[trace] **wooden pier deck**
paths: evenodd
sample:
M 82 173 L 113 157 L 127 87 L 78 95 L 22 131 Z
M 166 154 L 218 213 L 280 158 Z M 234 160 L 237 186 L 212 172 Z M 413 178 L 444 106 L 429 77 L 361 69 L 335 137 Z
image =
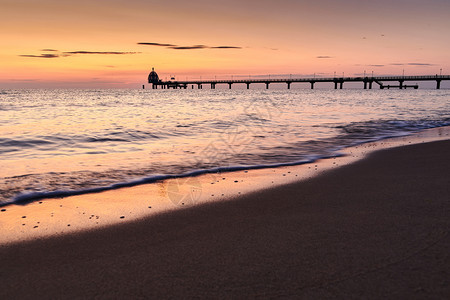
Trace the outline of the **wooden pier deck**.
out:
M 190 86 L 193 88 L 203 89 L 203 85 L 209 85 L 211 89 L 215 89 L 217 84 L 226 84 L 230 90 L 233 84 L 245 84 L 248 90 L 251 84 L 265 84 L 267 90 L 271 83 L 286 83 L 289 90 L 292 83 L 309 83 L 312 90 L 314 87 L 315 83 L 334 83 L 334 89 L 342 89 L 345 82 L 361 82 L 364 89 L 373 89 L 374 83 L 378 85 L 380 89 L 389 88 L 397 88 L 401 89 L 412 88 L 418 89 L 418 84 L 410 85 L 405 84 L 406 82 L 415 81 L 413 82 L 424 81 L 436 81 L 436 89 L 440 89 L 442 80 L 450 80 L 450 75 L 423 75 L 419 76 L 401 76 L 349 77 L 337 77 L 321 78 L 317 77 L 311 78 L 295 78 L 273 79 L 268 78 L 258 79 L 242 79 L 220 80 L 201 80 L 179 81 L 175 80 L 171 81 L 163 81 L 159 80 L 155 82 L 149 82 L 152 86 L 153 89 L 168 89 L 172 88 L 175 89 L 182 88 L 186 89 Z M 385 82 L 395 82 L 399 85 L 386 85 Z

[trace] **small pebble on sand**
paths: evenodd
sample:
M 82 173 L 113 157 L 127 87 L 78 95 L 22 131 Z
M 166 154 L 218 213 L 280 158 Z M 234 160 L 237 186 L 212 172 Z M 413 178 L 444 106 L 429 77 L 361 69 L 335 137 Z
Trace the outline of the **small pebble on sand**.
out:
M 124 216 L 119 217 L 122 219 L 123 219 L 126 217 Z
M 6 211 L 6 209 L 1 209 L 1 213 L 2 212 Z

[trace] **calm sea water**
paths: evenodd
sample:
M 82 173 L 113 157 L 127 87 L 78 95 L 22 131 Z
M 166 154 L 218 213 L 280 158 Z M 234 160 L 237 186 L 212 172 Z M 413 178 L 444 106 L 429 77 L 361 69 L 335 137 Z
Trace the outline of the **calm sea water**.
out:
M 446 90 L 144 90 L 0 90 L 0 204 L 30 200 L 46 196 L 55 196 L 150 181 L 169 175 L 177 175 L 189 173 L 307 162 L 318 158 L 336 155 L 341 147 L 383 138 L 408 134 L 427 128 L 450 125 L 450 91 Z

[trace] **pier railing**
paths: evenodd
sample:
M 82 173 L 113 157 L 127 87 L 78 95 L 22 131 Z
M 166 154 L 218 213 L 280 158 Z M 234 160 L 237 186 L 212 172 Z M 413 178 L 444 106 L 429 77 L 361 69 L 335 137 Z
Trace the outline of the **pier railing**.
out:
M 232 84 L 242 83 L 247 85 L 247 89 L 252 83 L 261 83 L 266 84 L 266 88 L 269 88 L 269 84 L 274 83 L 286 83 L 289 90 L 291 83 L 302 82 L 307 82 L 311 84 L 311 89 L 313 89 L 316 82 L 331 82 L 335 84 L 335 89 L 339 88 L 342 89 L 344 82 L 364 82 L 364 89 L 368 88 L 371 89 L 373 84 L 374 83 L 378 84 L 381 89 L 386 88 L 397 87 L 401 89 L 410 87 L 414 88 L 418 88 L 418 85 L 405 85 L 404 82 L 409 81 L 436 81 L 436 88 L 440 89 L 441 80 L 450 80 L 450 75 L 427 75 L 405 76 L 401 76 L 368 76 L 346 77 L 323 77 L 301 78 L 280 78 L 236 79 L 207 80 L 165 81 L 160 81 L 152 83 L 152 88 L 187 88 L 189 85 L 196 86 L 201 90 L 203 84 L 207 84 L 211 85 L 211 89 L 215 89 L 216 84 L 228 84 L 230 89 Z M 400 85 L 392 86 L 383 84 L 382 81 L 397 81 Z

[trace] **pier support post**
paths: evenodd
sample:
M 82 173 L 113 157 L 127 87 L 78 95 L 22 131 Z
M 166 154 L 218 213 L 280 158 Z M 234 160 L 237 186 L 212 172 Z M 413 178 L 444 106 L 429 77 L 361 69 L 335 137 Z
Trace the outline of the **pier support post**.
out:
M 198 84 L 198 89 L 202 89 L 202 85 L 200 84 Z
M 266 83 L 266 89 L 269 89 L 269 84 L 271 83 L 267 82 Z
M 367 89 L 367 81 L 364 81 L 364 89 Z
M 211 83 L 211 89 L 215 89 L 215 84 L 213 83 Z
M 336 80 L 334 83 L 334 89 L 337 89 L 338 83 Z
M 291 82 L 287 82 L 287 89 L 290 89 Z
M 437 80 L 437 82 L 436 89 L 440 89 L 440 86 L 441 80 Z
M 247 87 L 248 90 L 250 86 L 250 83 L 246 83 Z
M 399 89 L 403 89 L 403 83 L 404 81 L 403 80 L 399 80 Z
M 228 83 L 229 85 L 229 89 L 231 89 L 232 83 Z
M 369 81 L 369 89 L 372 89 L 373 81 Z
M 311 86 L 311 89 L 314 89 L 314 86 L 315 82 L 310 82 Z
M 344 80 L 340 81 L 340 89 L 343 89 L 343 85 L 344 81 L 342 81 Z

